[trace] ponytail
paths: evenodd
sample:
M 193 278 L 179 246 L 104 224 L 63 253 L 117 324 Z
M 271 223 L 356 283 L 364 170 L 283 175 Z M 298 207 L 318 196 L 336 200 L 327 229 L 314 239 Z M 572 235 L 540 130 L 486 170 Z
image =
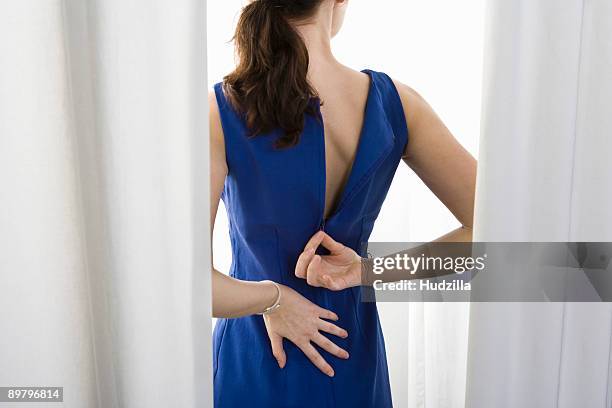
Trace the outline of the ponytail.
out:
M 245 116 L 252 137 L 278 129 L 284 132 L 276 142 L 277 147 L 288 147 L 297 144 L 304 127 L 305 114 L 315 114 L 315 108 L 311 102 L 311 98 L 318 98 L 317 93 L 307 80 L 309 57 L 307 49 L 300 35 L 289 22 L 306 19 L 313 16 L 322 0 L 254 0 L 244 8 L 239 19 L 234 39 L 238 63 L 236 69 L 224 78 L 224 89 L 232 105 Z

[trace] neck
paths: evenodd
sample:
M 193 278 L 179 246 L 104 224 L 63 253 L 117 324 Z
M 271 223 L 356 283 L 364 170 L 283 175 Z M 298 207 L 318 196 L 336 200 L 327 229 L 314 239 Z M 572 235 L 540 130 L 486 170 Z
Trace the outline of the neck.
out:
M 323 71 L 330 67 L 339 64 L 332 53 L 331 44 L 331 19 L 318 18 L 313 22 L 300 24 L 296 24 L 295 28 L 301 36 L 305 44 L 309 54 L 309 63 L 308 74 L 309 78 L 315 78 Z

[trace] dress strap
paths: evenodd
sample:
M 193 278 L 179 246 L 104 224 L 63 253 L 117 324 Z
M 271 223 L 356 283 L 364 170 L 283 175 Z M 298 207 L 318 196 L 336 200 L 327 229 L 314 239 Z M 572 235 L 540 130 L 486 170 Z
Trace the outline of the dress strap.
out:
M 374 71 L 369 69 L 365 69 L 361 72 L 369 73 L 376 86 L 388 120 L 392 127 L 397 141 L 400 145 L 401 150 L 404 151 L 409 139 L 409 132 L 403 104 L 396 86 L 390 76 L 383 72 Z

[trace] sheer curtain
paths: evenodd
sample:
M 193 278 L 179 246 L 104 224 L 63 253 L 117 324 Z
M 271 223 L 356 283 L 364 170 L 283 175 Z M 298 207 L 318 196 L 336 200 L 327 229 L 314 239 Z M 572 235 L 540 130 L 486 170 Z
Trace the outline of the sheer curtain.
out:
M 612 117 L 609 110 L 612 90 L 612 3 L 606 0 L 521 0 L 511 1 L 496 0 L 490 2 L 488 10 L 483 123 L 477 198 L 476 241 L 612 241 L 612 161 Z M 471 307 L 466 407 L 609 407 L 612 403 L 612 305 L 595 303 L 475 304 Z
M 161 1 L 78 0 L 4 1 L 0 6 L 0 384 L 4 386 L 63 386 L 65 407 L 131 407 L 210 406 L 211 398 L 208 172 L 205 3 L 197 0 Z

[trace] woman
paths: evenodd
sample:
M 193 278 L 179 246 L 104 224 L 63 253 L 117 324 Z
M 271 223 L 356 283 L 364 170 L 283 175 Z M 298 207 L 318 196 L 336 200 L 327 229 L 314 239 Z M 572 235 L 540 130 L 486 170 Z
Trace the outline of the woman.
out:
M 424 100 L 410 88 L 374 70 L 354 71 L 338 63 L 331 52 L 330 41 L 341 27 L 348 0 L 254 0 L 245 7 L 238 22 L 235 38 L 238 66 L 211 93 L 212 204 L 211 221 L 215 219 L 219 198 L 223 199 L 228 212 L 233 255 L 230 277 L 213 270 L 213 314 L 219 318 L 214 332 L 214 398 L 216 407 L 362 407 L 383 408 L 392 406 L 384 344 L 375 304 L 361 302 L 360 258 L 399 162 L 403 159 L 464 225 L 440 239 L 447 241 L 470 241 L 476 166 L 474 159 L 460 146 Z

